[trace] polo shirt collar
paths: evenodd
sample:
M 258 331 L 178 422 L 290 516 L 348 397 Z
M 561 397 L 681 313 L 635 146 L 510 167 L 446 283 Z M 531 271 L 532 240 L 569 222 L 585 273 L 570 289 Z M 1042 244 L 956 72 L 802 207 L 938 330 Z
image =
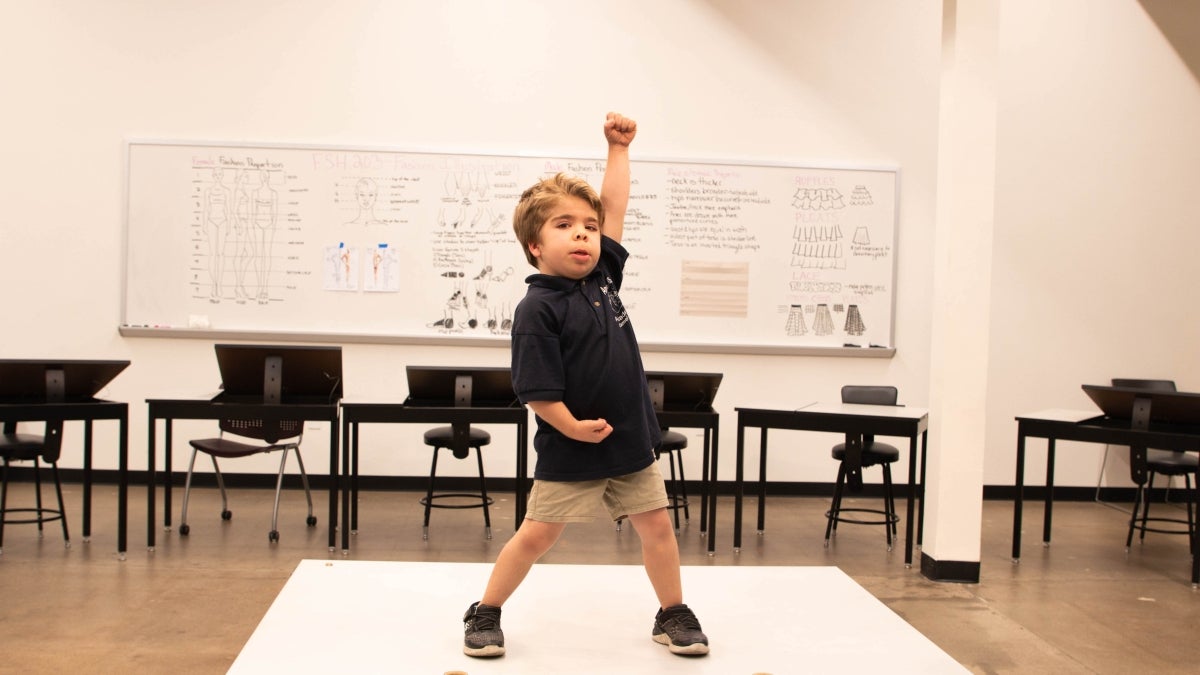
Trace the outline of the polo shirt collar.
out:
M 565 277 L 538 273 L 526 277 L 525 282 L 530 285 L 564 292 L 573 290 L 578 286 L 581 280 L 576 280 Z M 592 271 L 585 280 L 595 274 L 595 270 Z

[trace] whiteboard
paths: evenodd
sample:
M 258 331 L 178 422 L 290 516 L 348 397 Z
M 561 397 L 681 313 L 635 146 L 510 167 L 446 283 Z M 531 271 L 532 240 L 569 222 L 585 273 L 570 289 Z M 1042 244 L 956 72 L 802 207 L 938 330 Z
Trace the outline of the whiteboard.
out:
M 525 278 L 533 272 L 511 230 L 511 213 L 522 191 L 540 178 L 565 170 L 599 186 L 605 169 L 603 159 L 485 155 L 364 148 L 168 141 L 127 142 L 126 269 L 122 334 L 432 343 L 507 344 L 513 310 L 525 293 Z M 849 168 L 680 161 L 642 160 L 631 163 L 632 189 L 622 244 L 631 252 L 621 293 L 643 347 L 694 351 L 781 352 L 836 349 L 892 354 L 898 175 L 896 168 Z

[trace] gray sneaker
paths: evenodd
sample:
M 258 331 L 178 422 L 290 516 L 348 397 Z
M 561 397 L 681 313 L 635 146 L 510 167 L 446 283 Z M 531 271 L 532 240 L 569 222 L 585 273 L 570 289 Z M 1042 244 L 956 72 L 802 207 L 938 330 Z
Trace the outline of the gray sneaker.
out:
M 469 608 L 463 617 L 465 634 L 464 639 L 464 654 L 475 657 L 495 657 L 502 656 L 505 652 L 503 633 L 500 626 L 501 608 L 475 602 Z
M 659 610 L 656 616 L 651 638 L 656 642 L 666 645 L 672 653 L 683 655 L 704 655 L 709 652 L 708 639 L 701 629 L 700 623 L 692 611 L 684 603 Z

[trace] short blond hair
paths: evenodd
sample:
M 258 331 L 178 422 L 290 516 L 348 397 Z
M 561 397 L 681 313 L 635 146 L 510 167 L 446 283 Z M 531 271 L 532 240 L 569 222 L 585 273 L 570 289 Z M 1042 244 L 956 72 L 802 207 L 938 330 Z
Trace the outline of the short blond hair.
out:
M 513 220 L 513 229 L 529 263 L 537 269 L 537 260 L 529 249 L 531 244 L 538 244 L 541 228 L 552 214 L 552 210 L 564 197 L 577 197 L 583 199 L 597 214 L 599 226 L 603 228 L 604 216 L 603 208 L 598 194 L 587 182 L 578 177 L 563 173 L 559 173 L 551 177 L 543 179 L 524 191 L 514 211 Z

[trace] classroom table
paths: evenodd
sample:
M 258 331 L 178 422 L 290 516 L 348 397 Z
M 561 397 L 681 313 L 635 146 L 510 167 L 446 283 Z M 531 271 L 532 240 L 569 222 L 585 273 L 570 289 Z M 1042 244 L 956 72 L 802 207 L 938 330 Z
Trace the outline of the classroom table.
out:
M 922 523 L 924 509 L 923 490 L 927 449 L 928 411 L 922 408 L 838 403 L 814 403 L 792 410 L 749 408 L 735 408 L 738 416 L 734 524 L 734 553 L 741 552 L 742 507 L 744 488 L 744 436 L 747 427 L 760 427 L 760 458 L 758 516 L 757 527 L 759 535 L 764 533 L 768 429 L 778 429 L 830 432 L 848 434 L 905 437 L 909 439 L 908 484 L 905 555 L 905 567 L 911 567 L 914 541 L 913 532 L 914 522 Z M 914 502 L 921 497 L 921 511 L 914 519 Z M 922 533 L 918 528 L 917 538 L 918 544 Z M 920 437 L 920 454 L 916 448 Z
M 128 404 L 94 398 L 85 400 L 60 402 L 0 401 L 0 423 L 15 422 L 39 422 L 84 421 L 83 460 L 83 541 L 90 541 L 91 531 L 92 469 L 93 449 L 93 422 L 99 420 L 118 420 L 118 488 L 117 549 L 119 560 L 125 561 L 127 546 L 128 465 Z
M 1109 418 L 1094 411 L 1048 409 L 1016 416 L 1018 424 L 1012 543 L 1012 561 L 1017 564 L 1020 558 L 1026 445 L 1026 438 L 1043 438 L 1047 440 L 1047 456 L 1043 522 L 1043 546 L 1049 546 L 1051 539 L 1056 440 L 1131 446 L 1150 447 L 1167 450 L 1200 451 L 1200 426 L 1154 423 L 1143 429 L 1132 428 L 1130 420 Z M 1194 536 L 1192 543 L 1191 580 L 1193 587 L 1200 585 L 1200 544 Z
M 329 483 L 328 544 L 330 552 L 335 550 L 337 518 L 337 492 L 339 484 L 338 445 L 338 402 L 305 398 L 282 403 L 249 402 L 219 395 L 206 398 L 154 398 L 146 400 L 148 408 L 147 546 L 152 552 L 155 546 L 156 490 L 158 482 L 156 467 L 156 434 L 158 421 L 162 420 L 165 426 L 164 461 L 164 528 L 170 529 L 172 522 L 171 512 L 173 421 L 177 419 L 208 420 L 231 419 L 260 419 L 269 422 L 284 420 L 329 422 Z
M 359 425 L 370 423 L 399 424 L 462 425 L 514 424 L 517 428 L 516 453 L 515 528 L 519 528 L 524 518 L 528 488 L 528 413 L 527 408 L 510 400 L 501 402 L 475 401 L 470 405 L 423 405 L 410 402 L 397 402 L 341 401 L 343 433 L 342 474 L 342 554 L 349 552 L 349 535 L 358 530 L 358 481 Z

